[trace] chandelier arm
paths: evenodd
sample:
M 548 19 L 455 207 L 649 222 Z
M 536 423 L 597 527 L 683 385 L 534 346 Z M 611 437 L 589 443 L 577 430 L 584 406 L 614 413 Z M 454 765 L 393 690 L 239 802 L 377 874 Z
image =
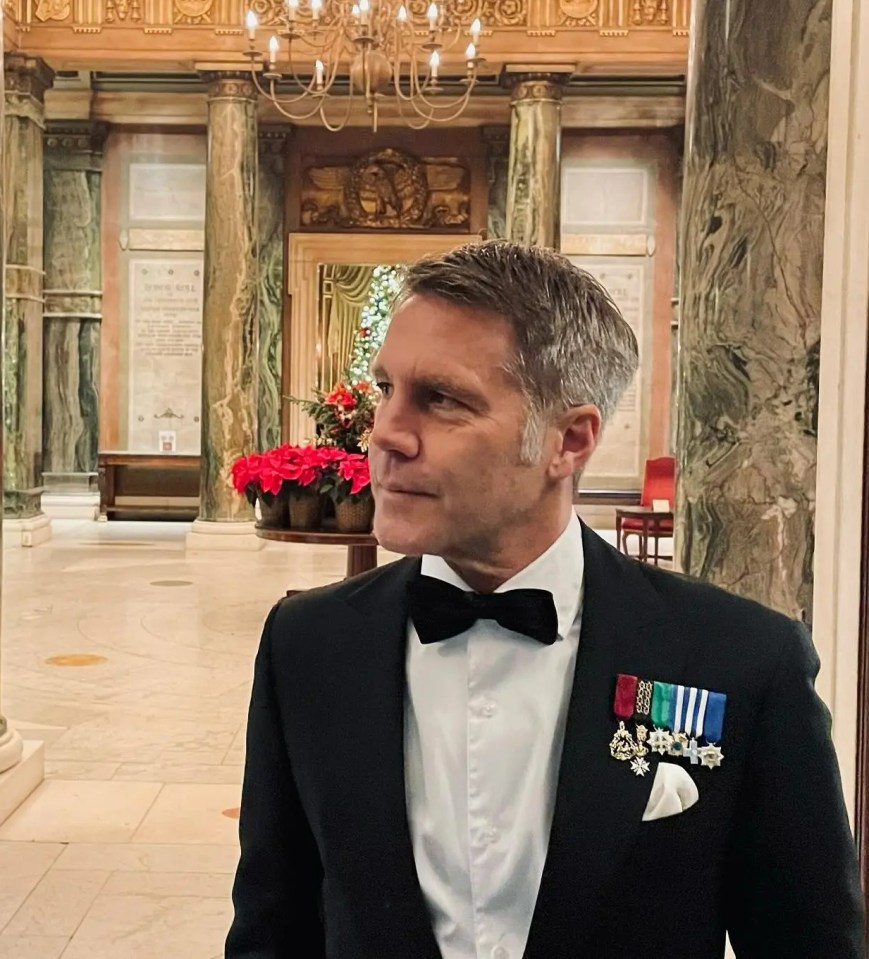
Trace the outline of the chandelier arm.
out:
M 294 122 L 301 122 L 313 118 L 321 109 L 322 105 L 318 97 L 317 102 L 312 110 L 304 114 L 299 114 L 291 112 L 286 108 L 280 99 L 271 99 L 272 105 L 285 117 Z
M 352 93 L 348 98 L 347 107 L 343 119 L 336 125 L 331 124 L 325 113 L 325 100 L 322 100 L 319 105 L 319 110 L 321 121 L 326 129 L 330 132 L 339 132 L 348 124 L 352 111 L 353 104 Z

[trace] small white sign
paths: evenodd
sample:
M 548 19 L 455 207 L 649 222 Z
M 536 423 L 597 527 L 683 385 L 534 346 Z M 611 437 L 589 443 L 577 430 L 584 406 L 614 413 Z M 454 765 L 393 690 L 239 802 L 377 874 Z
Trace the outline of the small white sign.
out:
M 652 507 L 655 512 L 669 512 L 671 509 L 670 501 L 666 499 L 653 499 L 652 503 Z

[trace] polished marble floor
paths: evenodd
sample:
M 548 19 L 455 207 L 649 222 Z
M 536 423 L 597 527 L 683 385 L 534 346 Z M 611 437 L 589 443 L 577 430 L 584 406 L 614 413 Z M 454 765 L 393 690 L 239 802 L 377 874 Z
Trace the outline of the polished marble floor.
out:
M 231 915 L 230 888 L 237 857 L 236 830 L 244 745 L 244 724 L 253 658 L 265 613 L 287 588 L 303 588 L 342 578 L 345 556 L 342 548 L 270 544 L 259 553 L 187 553 L 184 544 L 186 524 L 54 522 L 54 539 L 38 548 L 4 550 L 2 710 L 25 738 L 45 740 L 48 779 L 0 828 L 0 959 L 218 959 Z

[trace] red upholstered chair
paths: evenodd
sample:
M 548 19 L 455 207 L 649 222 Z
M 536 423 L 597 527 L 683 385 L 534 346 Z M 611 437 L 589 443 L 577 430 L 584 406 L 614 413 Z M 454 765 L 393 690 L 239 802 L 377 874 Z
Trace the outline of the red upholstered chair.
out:
M 667 500 L 672 511 L 675 498 L 675 458 L 667 456 L 647 460 L 645 464 L 643 485 L 640 506 L 651 510 L 654 500 Z M 673 536 L 673 518 L 663 518 L 645 521 L 648 529 L 647 537 L 654 540 L 654 557 L 656 564 L 659 557 L 658 539 Z M 642 534 L 644 526 L 643 519 L 625 516 L 621 523 L 621 542 L 620 547 L 624 552 L 628 552 L 626 543 L 629 535 L 636 535 L 640 546 L 640 559 L 646 560 L 648 556 L 644 555 Z

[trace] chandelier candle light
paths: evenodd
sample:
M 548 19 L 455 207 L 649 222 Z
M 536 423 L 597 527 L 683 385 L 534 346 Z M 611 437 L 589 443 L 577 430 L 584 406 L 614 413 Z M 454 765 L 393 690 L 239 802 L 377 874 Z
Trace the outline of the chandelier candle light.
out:
M 412 0 L 397 6 L 389 0 L 330 0 L 328 8 L 323 0 L 284 0 L 277 32 L 269 37 L 265 53 L 258 46 L 259 19 L 253 10 L 247 10 L 245 21 L 252 78 L 258 90 L 286 117 L 298 123 L 318 115 L 324 126 L 333 132 L 342 129 L 350 119 L 355 99 L 361 98 L 371 119 L 373 131 L 377 131 L 379 102 L 386 96 L 393 96 L 406 125 L 419 130 L 433 122 L 452 122 L 466 109 L 483 60 L 478 54 L 482 25 L 477 17 L 466 27 L 449 16 L 445 3 L 430 2 L 423 17 L 414 17 Z M 446 97 L 442 73 L 448 68 L 448 51 L 466 41 L 459 82 L 465 89 L 457 96 Z M 346 109 L 340 116 L 327 116 L 327 101 L 346 94 Z M 278 90 L 291 83 L 295 92 Z

